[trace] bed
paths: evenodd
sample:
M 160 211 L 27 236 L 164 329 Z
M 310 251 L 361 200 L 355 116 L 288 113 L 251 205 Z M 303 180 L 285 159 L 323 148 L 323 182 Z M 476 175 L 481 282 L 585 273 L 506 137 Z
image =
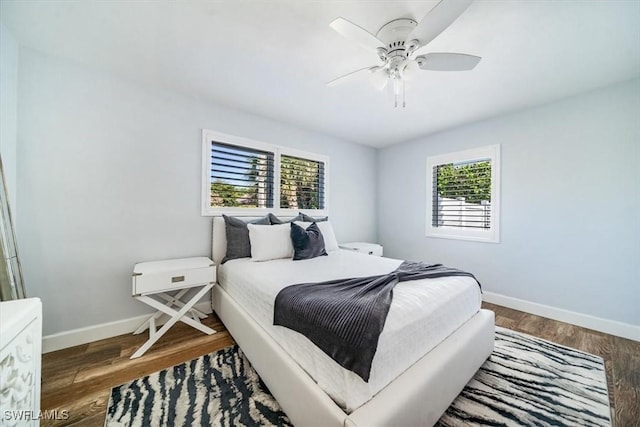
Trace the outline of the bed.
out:
M 429 280 L 429 287 L 415 280 L 396 285 L 393 302 L 379 342 L 368 382 L 338 365 L 302 335 L 283 327 L 273 326 L 273 300 L 280 289 L 288 284 L 387 273 L 394 270 L 401 261 L 337 250 L 325 256 L 303 261 L 280 259 L 256 263 L 247 258 L 232 260 L 218 266 L 218 284 L 211 295 L 213 308 L 294 424 L 304 426 L 432 425 L 438 419 L 493 350 L 494 318 L 492 312 L 480 309 L 481 296 L 476 281 L 467 277 L 455 277 Z M 224 219 L 215 216 L 213 223 L 212 258 L 217 264 L 224 256 L 226 245 Z

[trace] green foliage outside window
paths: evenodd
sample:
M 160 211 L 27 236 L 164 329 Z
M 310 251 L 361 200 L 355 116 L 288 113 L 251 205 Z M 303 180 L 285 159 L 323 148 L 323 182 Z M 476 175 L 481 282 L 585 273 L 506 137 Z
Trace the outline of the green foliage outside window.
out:
M 266 182 L 265 178 L 268 168 L 265 159 L 253 158 L 250 161 L 250 165 L 246 170 L 245 179 L 242 185 L 234 185 L 223 180 L 218 179 L 211 184 L 211 206 L 220 207 L 270 207 L 269 196 L 272 192 L 270 185 Z
M 222 181 L 218 180 L 211 184 L 211 206 L 228 207 L 236 207 L 241 206 L 240 200 L 243 195 L 244 189 Z
M 466 202 L 479 204 L 483 201 L 491 202 L 491 163 L 488 161 L 481 161 L 462 165 L 446 164 L 437 166 L 437 187 L 439 196 L 443 198 L 464 198 Z
M 319 162 L 282 155 L 281 159 L 280 178 L 280 208 L 303 209 L 322 209 L 321 202 L 321 185 L 320 180 L 322 176 L 321 163 Z
M 294 209 L 320 209 L 324 208 L 322 199 L 323 191 L 323 163 L 315 161 L 302 159 L 283 155 L 281 159 L 280 176 L 280 207 Z M 240 186 L 229 183 L 219 179 L 211 184 L 211 207 L 269 207 L 271 194 L 274 190 L 264 181 L 265 167 L 258 160 L 253 158 L 245 176 L 247 184 Z

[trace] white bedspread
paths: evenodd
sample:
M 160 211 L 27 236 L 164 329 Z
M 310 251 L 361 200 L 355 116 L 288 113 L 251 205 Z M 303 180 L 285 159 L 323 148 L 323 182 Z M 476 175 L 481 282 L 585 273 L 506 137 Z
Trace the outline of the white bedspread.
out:
M 386 385 L 438 344 L 478 311 L 481 303 L 481 294 L 477 283 L 471 277 L 451 277 L 402 282 L 396 285 L 393 292 L 393 301 L 373 361 L 370 379 L 368 383 L 352 372 L 344 369 L 302 335 L 285 327 L 273 325 L 273 303 L 278 292 L 288 285 L 389 273 L 397 268 L 402 261 L 339 250 L 311 260 L 295 261 L 284 259 L 261 262 L 251 262 L 248 258 L 229 261 L 223 265 L 218 266 L 218 282 L 300 365 L 319 385 L 330 396 L 348 413 L 365 403 Z

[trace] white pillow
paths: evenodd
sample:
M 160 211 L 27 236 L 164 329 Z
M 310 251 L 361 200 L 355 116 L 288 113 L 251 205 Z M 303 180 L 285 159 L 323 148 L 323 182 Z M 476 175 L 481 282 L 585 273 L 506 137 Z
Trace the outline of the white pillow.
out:
M 251 245 L 251 261 L 264 261 L 285 258 L 292 258 L 294 251 L 290 235 L 290 230 L 291 226 L 288 222 L 287 224 L 267 225 L 248 224 L 249 233 L 249 237 Z
M 325 245 L 326 252 L 335 251 L 339 249 L 337 241 L 331 224 L 329 220 L 325 221 L 320 221 L 316 222 L 317 225 L 321 233 L 322 233 Z M 305 229 L 313 223 L 311 222 L 307 222 L 295 221 L 295 224 L 299 225 Z

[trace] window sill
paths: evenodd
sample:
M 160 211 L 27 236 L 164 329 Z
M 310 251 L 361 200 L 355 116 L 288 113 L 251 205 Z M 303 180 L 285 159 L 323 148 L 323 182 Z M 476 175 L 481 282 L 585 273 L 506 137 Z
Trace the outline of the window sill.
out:
M 471 232 L 452 229 L 436 229 L 429 227 L 426 232 L 426 237 L 460 240 L 472 241 L 488 243 L 500 243 L 499 234 L 494 229 L 486 232 Z

